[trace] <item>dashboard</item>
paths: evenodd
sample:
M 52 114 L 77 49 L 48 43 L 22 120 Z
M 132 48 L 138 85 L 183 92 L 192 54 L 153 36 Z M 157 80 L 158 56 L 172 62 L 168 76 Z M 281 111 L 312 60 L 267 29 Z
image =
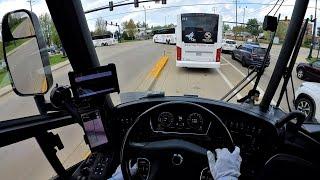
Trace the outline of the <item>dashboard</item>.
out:
M 241 168 L 242 177 L 249 178 L 255 176 L 258 171 L 270 157 L 276 153 L 278 146 L 276 145 L 280 142 L 281 130 L 274 127 L 275 122 L 260 114 L 255 114 L 251 107 L 227 104 L 217 101 L 193 98 L 182 98 L 183 100 L 196 103 L 203 106 L 211 111 L 219 117 L 223 123 L 228 129 L 235 143 L 241 150 L 242 163 Z M 181 107 L 171 108 L 164 108 L 154 112 L 147 117 L 147 121 L 149 121 L 149 127 L 144 127 L 138 131 L 136 139 L 156 139 L 160 137 L 172 137 L 182 139 L 196 143 L 201 146 L 210 149 L 206 139 L 209 128 L 214 129 L 216 125 L 209 118 L 206 112 Z M 143 100 L 132 103 L 123 104 L 117 107 L 117 111 L 116 120 L 119 124 L 120 132 L 120 142 L 124 136 L 128 129 L 139 115 L 148 109 L 160 103 L 172 100 L 166 97 L 160 101 L 156 100 L 152 101 L 148 100 Z M 217 137 L 214 141 L 218 143 L 223 143 L 226 139 Z M 209 174 L 203 170 L 198 174 Z M 151 131 L 146 130 L 151 128 Z

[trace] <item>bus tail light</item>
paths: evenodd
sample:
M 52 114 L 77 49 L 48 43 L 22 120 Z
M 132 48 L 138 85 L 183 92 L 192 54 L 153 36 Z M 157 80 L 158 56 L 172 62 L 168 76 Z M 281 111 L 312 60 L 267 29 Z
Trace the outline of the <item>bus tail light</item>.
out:
M 220 62 L 221 58 L 221 50 L 223 49 L 219 48 L 218 48 L 216 52 L 216 62 Z
M 176 49 L 177 53 L 176 51 L 177 55 L 177 60 L 180 61 L 181 61 L 182 57 L 182 49 L 181 48 L 177 46 Z

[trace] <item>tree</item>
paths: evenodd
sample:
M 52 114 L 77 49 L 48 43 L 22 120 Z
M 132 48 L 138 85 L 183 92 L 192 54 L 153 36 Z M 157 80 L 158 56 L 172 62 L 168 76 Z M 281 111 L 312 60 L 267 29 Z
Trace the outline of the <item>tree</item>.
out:
M 58 34 L 56 29 L 54 25 L 52 25 L 51 28 L 51 37 L 52 43 L 59 47 L 62 47 L 61 41 Z
M 229 25 L 228 24 L 224 24 L 223 27 L 223 32 L 229 31 L 231 29 Z
M 276 36 L 279 37 L 280 40 L 284 40 L 288 27 L 288 24 L 286 22 L 280 21 L 278 24 L 277 30 L 276 32 Z
M 253 19 L 249 19 L 247 24 L 246 28 L 248 32 L 255 36 L 258 36 L 260 32 L 261 29 L 259 29 L 259 24 L 257 19 L 255 18 Z
M 93 33 L 93 35 L 103 35 L 108 33 L 106 24 L 102 17 L 101 17 L 97 19 L 95 25 L 95 29 Z
M 49 47 L 52 43 L 51 38 L 52 31 L 51 33 L 52 29 L 53 23 L 51 18 L 49 14 L 47 13 L 40 15 L 39 18 L 41 28 L 43 32 L 44 37 L 47 44 Z
M 137 27 L 133 20 L 131 19 L 128 21 L 126 21 L 122 23 L 122 25 L 126 31 L 126 32 L 128 36 L 129 37 L 133 40 L 135 36 L 135 34 L 137 31 Z
M 245 26 L 234 26 L 232 30 L 235 35 L 238 36 L 240 33 L 245 31 L 246 30 Z

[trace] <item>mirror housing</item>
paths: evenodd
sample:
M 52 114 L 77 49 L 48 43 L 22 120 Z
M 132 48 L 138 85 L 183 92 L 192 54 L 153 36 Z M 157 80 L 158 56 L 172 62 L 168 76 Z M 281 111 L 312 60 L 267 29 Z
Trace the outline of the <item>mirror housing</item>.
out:
M 271 16 L 265 16 L 264 19 L 263 26 L 263 30 L 268 31 L 275 32 L 277 28 L 278 24 L 278 22 L 277 17 Z
M 41 30 L 39 21 L 37 17 L 34 13 L 24 9 L 13 11 L 4 15 L 2 22 L 2 30 L 3 48 L 4 58 L 10 77 L 12 87 L 15 93 L 20 96 L 27 96 L 42 95 L 48 92 L 53 83 L 53 79 L 45 40 Z

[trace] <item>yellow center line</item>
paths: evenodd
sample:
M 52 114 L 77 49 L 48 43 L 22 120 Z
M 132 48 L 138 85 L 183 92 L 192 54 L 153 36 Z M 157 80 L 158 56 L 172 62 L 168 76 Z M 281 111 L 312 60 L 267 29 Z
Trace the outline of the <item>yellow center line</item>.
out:
M 169 57 L 165 55 L 163 56 L 159 59 L 155 65 L 151 70 L 148 75 L 154 78 L 157 78 L 159 75 L 162 69 L 163 69 L 169 58 Z

